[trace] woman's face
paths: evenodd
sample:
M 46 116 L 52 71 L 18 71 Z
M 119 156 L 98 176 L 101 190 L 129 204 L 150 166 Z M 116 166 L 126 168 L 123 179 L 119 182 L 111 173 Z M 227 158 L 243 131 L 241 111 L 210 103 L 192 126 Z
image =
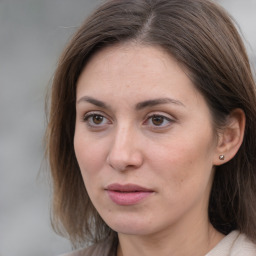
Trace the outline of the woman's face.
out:
M 94 55 L 81 74 L 77 86 L 77 98 L 76 107 L 77 111 L 74 141 L 75 152 L 88 193 L 93 204 L 106 223 L 117 232 L 128 234 L 147 235 L 177 227 L 181 228 L 190 225 L 197 225 L 201 222 L 208 221 L 207 216 L 208 200 L 213 178 L 213 166 L 218 158 L 216 147 L 217 143 L 214 134 L 210 111 L 204 99 L 175 60 L 160 48 L 130 44 L 106 48 Z

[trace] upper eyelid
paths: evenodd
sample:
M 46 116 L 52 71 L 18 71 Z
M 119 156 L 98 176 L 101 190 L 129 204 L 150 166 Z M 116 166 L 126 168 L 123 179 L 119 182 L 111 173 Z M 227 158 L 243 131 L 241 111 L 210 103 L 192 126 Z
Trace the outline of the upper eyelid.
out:
M 146 121 L 154 117 L 158 117 L 156 116 L 162 117 L 166 120 L 170 122 L 173 122 L 174 120 L 174 119 L 167 117 L 163 115 L 152 115 L 148 117 L 147 116 Z
M 160 130 L 165 129 L 171 125 L 172 123 L 176 122 L 176 119 L 172 117 L 171 118 L 169 114 L 167 117 L 167 114 L 160 114 L 152 113 L 148 115 L 147 115 L 142 124 L 144 126 L 148 126 L 154 129 L 155 130 Z M 152 124 L 148 123 L 148 122 L 152 122 L 152 118 L 158 116 L 164 118 L 164 122 L 167 122 L 167 124 L 159 125 L 159 126 Z M 150 120 L 151 118 L 151 121 Z
M 147 119 L 148 118 L 155 116 L 159 116 L 163 117 L 167 119 L 174 120 L 176 120 L 176 117 L 173 115 L 159 111 L 155 111 L 148 113 L 145 118 Z
M 165 118 L 173 121 L 177 121 L 177 118 L 172 114 L 167 113 L 162 111 L 151 111 L 145 115 L 143 119 L 144 121 L 149 118 L 155 116 L 161 116 Z M 115 120 L 115 118 L 111 116 L 107 113 L 105 111 L 99 110 L 90 110 L 83 112 L 82 117 L 82 119 L 83 119 L 89 116 L 94 114 L 103 116 L 104 117 L 112 121 L 113 123 Z
M 85 122 L 87 126 L 91 129 L 100 130 L 107 126 L 108 125 L 112 123 L 112 121 L 104 115 L 100 114 L 101 113 L 97 113 L 94 111 L 91 111 L 87 112 L 84 116 L 83 114 L 82 121 L 84 124 Z M 102 116 L 105 120 L 106 121 L 102 121 L 105 123 L 95 124 L 93 123 L 92 119 L 94 115 Z
M 91 115 L 95 115 L 93 114 L 98 115 L 99 115 L 104 117 L 108 119 L 111 119 L 109 115 L 102 111 L 94 110 L 90 111 L 87 111 L 87 112 L 83 114 L 83 118 L 87 117 Z

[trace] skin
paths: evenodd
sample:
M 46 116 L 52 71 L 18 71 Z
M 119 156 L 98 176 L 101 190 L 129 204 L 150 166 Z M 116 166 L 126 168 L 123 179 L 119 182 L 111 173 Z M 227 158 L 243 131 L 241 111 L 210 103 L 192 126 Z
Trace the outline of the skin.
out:
M 160 48 L 130 43 L 108 47 L 102 50 L 94 55 L 87 64 L 79 78 L 77 86 L 77 111 L 74 144 L 75 151 L 87 191 L 93 204 L 106 223 L 114 230 L 118 232 L 119 240 L 118 255 L 162 255 L 173 255 L 177 256 L 186 255 L 204 255 L 222 239 L 223 235 L 217 232 L 209 222 L 207 213 L 209 196 L 214 174 L 214 165 L 220 164 L 219 155 L 219 142 L 214 131 L 210 111 L 203 96 L 199 93 L 178 63 Z M 116 204 L 110 198 L 106 190 L 107 186 L 114 183 L 125 184 L 132 183 L 149 189 L 153 191 L 149 196 L 135 204 L 126 206 Z M 170 98 L 157 104 L 140 104 L 145 101 Z

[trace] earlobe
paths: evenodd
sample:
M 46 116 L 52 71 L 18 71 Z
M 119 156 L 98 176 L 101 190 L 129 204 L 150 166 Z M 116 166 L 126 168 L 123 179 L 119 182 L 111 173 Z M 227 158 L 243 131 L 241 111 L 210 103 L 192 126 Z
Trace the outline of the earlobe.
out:
M 243 141 L 245 127 L 246 119 L 243 110 L 239 109 L 234 109 L 228 117 L 227 120 L 225 127 L 224 126 L 219 134 L 218 141 L 218 143 L 216 149 L 216 153 L 214 161 L 214 165 L 220 165 L 227 162 L 233 158 L 235 156 L 239 149 Z

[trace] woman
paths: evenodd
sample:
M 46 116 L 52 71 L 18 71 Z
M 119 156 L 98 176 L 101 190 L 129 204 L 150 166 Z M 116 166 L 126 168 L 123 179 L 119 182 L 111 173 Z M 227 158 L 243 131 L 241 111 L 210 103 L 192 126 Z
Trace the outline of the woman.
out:
M 58 232 L 67 234 L 74 245 L 93 244 L 89 247 L 66 255 L 109 255 L 113 256 L 142 255 L 208 255 L 238 255 L 249 256 L 256 255 L 256 146 L 254 135 L 256 128 L 256 101 L 255 84 L 243 43 L 227 13 L 220 7 L 208 0 L 112 0 L 105 3 L 82 25 L 62 55 L 53 81 L 50 118 L 48 130 L 48 150 L 54 187 L 53 210 L 53 221 Z

